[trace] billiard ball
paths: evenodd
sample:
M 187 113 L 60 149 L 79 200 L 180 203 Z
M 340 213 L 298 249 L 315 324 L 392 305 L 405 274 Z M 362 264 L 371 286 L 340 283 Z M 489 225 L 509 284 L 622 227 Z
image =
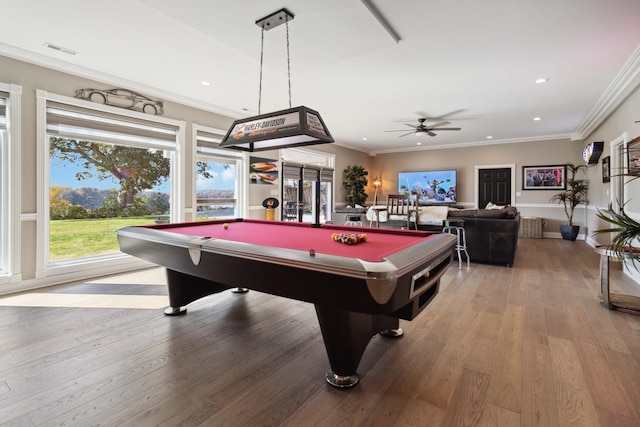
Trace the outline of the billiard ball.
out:
M 228 223 L 224 223 L 223 226 L 224 229 L 228 229 L 229 228 L 229 224 Z

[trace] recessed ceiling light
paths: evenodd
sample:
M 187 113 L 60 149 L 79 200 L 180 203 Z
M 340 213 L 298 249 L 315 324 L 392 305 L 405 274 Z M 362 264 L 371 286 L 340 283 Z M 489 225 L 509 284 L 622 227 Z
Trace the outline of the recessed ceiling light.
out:
M 487 139 L 491 139 L 494 137 L 490 135 L 485 138 Z
M 423 144 L 421 142 L 417 142 L 418 147 L 419 146 Z
M 536 85 L 537 84 L 539 84 L 547 82 L 549 79 L 550 78 L 546 78 L 542 77 L 535 80 Z
M 210 82 L 206 81 L 201 81 L 201 85 L 206 86 L 210 86 L 211 84 Z
M 367 137 L 363 137 L 362 140 L 365 141 L 367 140 Z
M 533 120 L 536 121 L 540 121 L 543 119 L 540 117 L 534 117 Z

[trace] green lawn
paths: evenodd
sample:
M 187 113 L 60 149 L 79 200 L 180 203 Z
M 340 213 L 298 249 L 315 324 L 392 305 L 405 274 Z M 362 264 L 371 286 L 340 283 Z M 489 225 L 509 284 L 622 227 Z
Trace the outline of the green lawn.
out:
M 60 220 L 50 221 L 50 261 L 59 261 L 119 252 L 119 247 L 115 231 L 121 227 L 152 224 L 156 218 L 150 217 L 127 217 L 121 218 L 74 220 Z

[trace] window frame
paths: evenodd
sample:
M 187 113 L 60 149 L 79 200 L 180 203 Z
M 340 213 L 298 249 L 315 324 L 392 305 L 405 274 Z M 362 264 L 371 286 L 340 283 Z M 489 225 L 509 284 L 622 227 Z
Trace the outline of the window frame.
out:
M 0 214 L 2 218 L 0 222 L 0 235 L 4 236 L 0 241 L 0 284 L 13 283 L 22 281 L 21 266 L 21 240 L 20 236 L 21 224 L 21 192 L 19 175 L 21 170 L 20 166 L 21 156 L 21 116 L 22 86 L 0 82 L 0 91 L 8 94 L 6 109 L 6 127 L 3 131 L 4 136 L 0 137 L 0 160 L 2 164 L 1 170 L 0 189 L 2 200 L 0 204 Z
M 196 163 L 199 161 L 215 161 L 216 159 L 235 162 L 236 171 L 236 211 L 239 217 L 246 218 L 247 208 L 246 201 L 247 189 L 247 173 L 246 169 L 247 157 L 246 153 L 240 152 L 233 150 L 207 147 L 205 152 L 198 151 L 198 137 L 200 133 L 204 133 L 219 136 L 219 140 L 214 142 L 219 144 L 226 133 L 225 130 L 220 129 L 197 124 L 192 124 L 192 162 L 193 168 L 192 183 L 192 207 L 188 209 L 191 217 L 190 221 L 197 221 L 197 207 L 200 205 L 206 205 L 209 203 L 198 203 L 196 187 L 197 177 L 197 170 Z
M 94 276 L 148 266 L 149 264 L 123 253 L 119 253 L 53 262 L 49 262 L 49 199 L 50 177 L 49 141 L 47 130 L 47 102 L 51 101 L 92 111 L 97 114 L 114 115 L 177 127 L 175 149 L 172 153 L 171 186 L 171 212 L 170 216 L 172 221 L 183 221 L 185 214 L 185 200 L 183 179 L 186 162 L 184 154 L 185 129 L 186 125 L 184 121 L 155 116 L 111 106 L 98 104 L 37 89 L 36 93 L 37 111 L 37 219 L 36 280 L 62 274 L 69 276 L 69 280 L 79 277 L 85 277 L 88 270 Z

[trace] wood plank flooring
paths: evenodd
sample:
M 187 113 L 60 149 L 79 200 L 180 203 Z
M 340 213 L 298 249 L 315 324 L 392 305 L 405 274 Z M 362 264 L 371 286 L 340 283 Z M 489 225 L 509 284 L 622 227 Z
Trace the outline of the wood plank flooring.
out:
M 548 239 L 520 239 L 514 268 L 477 264 L 459 271 L 454 264 L 443 278 L 440 292 L 432 304 L 412 322 L 400 321 L 406 336 L 396 339 L 373 337 L 358 368 L 362 382 L 350 390 L 337 390 L 325 384 L 323 377 L 329 366 L 313 305 L 255 292 L 239 295 L 227 292 L 190 303 L 187 316 L 167 317 L 161 313 L 167 301 L 163 270 L 156 269 L 49 288 L 0 298 L 0 426 L 448 426 L 640 426 L 640 316 L 609 310 L 598 304 L 598 255 L 585 243 Z M 639 286 L 612 271 L 612 286 L 640 295 Z

